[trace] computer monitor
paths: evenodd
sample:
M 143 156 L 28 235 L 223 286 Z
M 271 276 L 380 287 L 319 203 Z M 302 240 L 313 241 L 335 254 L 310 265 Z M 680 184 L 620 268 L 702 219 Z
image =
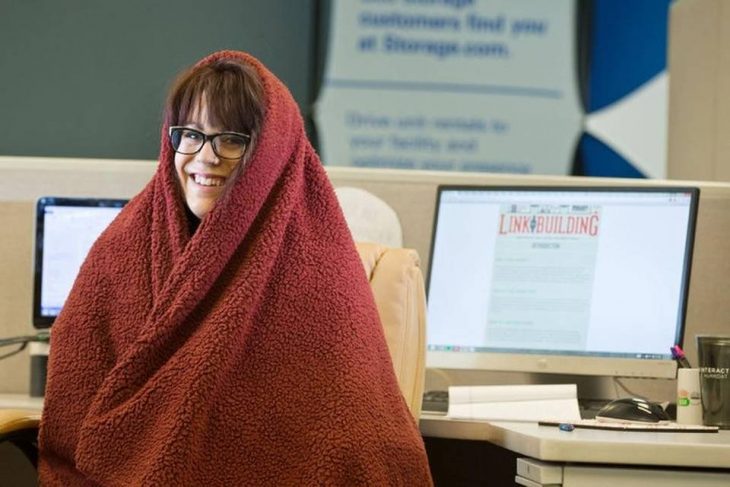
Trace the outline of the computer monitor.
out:
M 699 191 L 696 187 L 465 187 L 443 186 L 438 189 L 428 283 L 428 368 L 537 372 L 630 377 L 675 377 L 677 368 L 669 347 L 682 343 Z
M 33 323 L 34 327 L 40 329 L 50 327 L 63 306 L 82 263 L 93 243 L 120 211 L 127 201 L 120 199 L 42 197 L 37 201 L 35 227 Z

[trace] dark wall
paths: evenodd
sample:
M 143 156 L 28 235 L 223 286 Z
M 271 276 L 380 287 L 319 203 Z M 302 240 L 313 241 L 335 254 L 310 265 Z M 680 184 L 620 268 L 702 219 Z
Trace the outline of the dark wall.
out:
M 313 97 L 316 21 L 316 0 L 154 0 L 0 0 L 0 155 L 150 159 L 156 159 L 159 151 L 161 114 L 166 91 L 176 74 L 202 57 L 218 49 L 236 49 L 248 51 L 267 65 L 289 87 L 306 116 Z

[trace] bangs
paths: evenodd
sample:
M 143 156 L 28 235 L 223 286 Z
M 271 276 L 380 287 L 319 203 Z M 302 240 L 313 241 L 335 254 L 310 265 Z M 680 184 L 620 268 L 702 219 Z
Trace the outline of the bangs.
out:
M 220 60 L 211 64 L 194 68 L 183 75 L 173 87 L 167 106 L 166 120 L 169 125 L 185 125 L 192 122 L 192 118 L 201 101 L 205 101 L 207 106 L 209 122 L 226 130 L 244 133 L 255 137 L 259 132 L 263 117 L 262 108 L 263 89 L 260 80 L 252 67 L 230 60 Z

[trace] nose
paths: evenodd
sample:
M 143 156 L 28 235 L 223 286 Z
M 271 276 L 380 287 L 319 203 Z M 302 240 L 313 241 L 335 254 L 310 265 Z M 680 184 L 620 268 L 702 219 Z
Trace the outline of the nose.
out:
M 219 164 L 220 160 L 213 150 L 212 145 L 212 141 L 206 140 L 201 148 L 197 154 L 198 160 L 206 164 L 210 164 L 215 165 Z

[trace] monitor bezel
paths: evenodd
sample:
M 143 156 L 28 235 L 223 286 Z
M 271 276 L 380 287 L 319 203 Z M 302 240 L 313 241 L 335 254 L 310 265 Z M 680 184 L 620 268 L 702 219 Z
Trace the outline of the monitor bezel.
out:
M 41 294 L 43 274 L 43 243 L 45 228 L 44 214 L 48 206 L 82 207 L 98 207 L 103 208 L 107 207 L 120 208 L 124 207 L 128 200 L 115 198 L 42 196 L 36 201 L 35 210 L 33 277 L 33 301 L 32 322 L 34 329 L 46 329 L 52 326 L 56 317 L 43 315 L 41 307 Z
M 430 350 L 428 341 L 426 367 L 432 369 L 448 369 L 508 372 L 522 372 L 645 378 L 676 378 L 677 363 L 672 359 L 643 359 L 593 355 L 574 355 L 543 353 L 520 353 L 495 351 L 483 352 L 453 352 Z M 645 186 L 627 185 L 623 186 L 585 185 L 447 185 L 438 185 L 435 205 L 429 254 L 429 264 L 425 295 L 429 296 L 439 213 L 442 195 L 447 191 L 511 191 L 562 192 L 603 192 L 686 193 L 690 194 L 684 273 L 681 286 L 682 297 L 679 310 L 680 324 L 677 331 L 676 341 L 678 345 L 683 346 L 686 321 L 700 191 L 698 187 L 649 185 Z

